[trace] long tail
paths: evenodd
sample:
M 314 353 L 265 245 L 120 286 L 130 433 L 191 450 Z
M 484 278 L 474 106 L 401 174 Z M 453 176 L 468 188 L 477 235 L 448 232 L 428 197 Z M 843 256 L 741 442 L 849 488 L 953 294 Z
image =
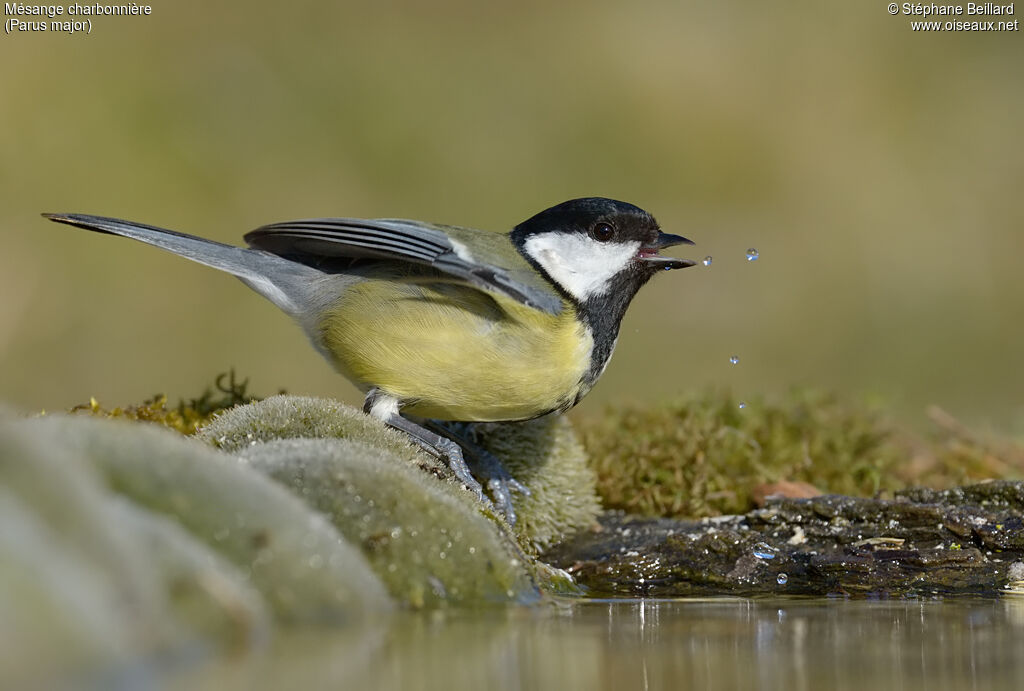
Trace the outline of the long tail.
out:
M 128 237 L 160 248 L 207 266 L 233 274 L 290 315 L 300 319 L 307 300 L 310 280 L 322 274 L 318 270 L 264 251 L 237 247 L 174 231 L 118 219 L 81 214 L 46 214 L 42 216 L 54 221 L 97 232 Z

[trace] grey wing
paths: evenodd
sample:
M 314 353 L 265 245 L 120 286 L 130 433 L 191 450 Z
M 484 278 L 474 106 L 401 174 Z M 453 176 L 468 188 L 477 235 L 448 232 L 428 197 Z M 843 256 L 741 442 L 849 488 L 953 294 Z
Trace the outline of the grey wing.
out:
M 245 235 L 246 242 L 252 247 L 278 255 L 301 258 L 368 258 L 407 262 L 430 267 L 460 279 L 478 288 L 503 294 L 527 306 L 552 314 L 560 313 L 562 301 L 556 293 L 528 280 L 521 269 L 500 266 L 496 263 L 477 259 L 471 249 L 449 236 L 444 227 L 413 221 L 394 219 L 373 219 L 325 218 L 283 222 L 264 226 Z M 493 236 L 490 232 L 451 228 L 464 237 L 468 231 Z

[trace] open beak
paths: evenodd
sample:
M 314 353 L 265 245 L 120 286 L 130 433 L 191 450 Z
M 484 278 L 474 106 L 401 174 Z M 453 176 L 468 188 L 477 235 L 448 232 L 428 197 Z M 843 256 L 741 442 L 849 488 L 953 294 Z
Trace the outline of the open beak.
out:
M 664 233 L 660 233 L 653 246 L 641 247 L 638 253 L 638 259 L 663 270 L 667 270 L 685 268 L 696 265 L 697 262 L 690 260 L 659 256 L 659 251 L 665 248 L 683 244 L 688 245 L 694 245 L 694 242 L 682 236 Z

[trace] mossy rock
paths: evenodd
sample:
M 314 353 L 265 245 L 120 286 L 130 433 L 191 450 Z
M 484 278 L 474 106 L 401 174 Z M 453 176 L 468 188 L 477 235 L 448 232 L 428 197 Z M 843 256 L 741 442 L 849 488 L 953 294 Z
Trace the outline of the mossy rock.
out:
M 586 454 L 567 419 L 559 416 L 549 416 L 528 422 L 474 425 L 471 434 L 477 444 L 497 456 L 514 477 L 530 491 L 529 495 L 512 494 L 517 521 L 513 531 L 524 550 L 535 554 L 594 522 L 600 508 L 595 489 L 596 476 L 587 463 Z M 384 450 L 407 463 L 425 470 L 456 488 L 480 511 L 490 514 L 487 507 L 473 498 L 452 476 L 447 467 L 412 444 L 405 434 L 394 430 L 357 409 L 328 399 L 280 395 L 222 412 L 209 424 L 198 432 L 197 437 L 228 452 L 241 452 L 262 442 L 285 439 L 344 439 L 358 441 L 373 449 Z
M 235 565 L 264 598 L 278 619 L 288 621 L 336 621 L 387 608 L 390 601 L 383 586 L 358 550 L 346 542 L 323 516 L 310 510 L 302 501 L 259 473 L 248 468 L 237 459 L 157 426 L 80 417 L 49 416 L 19 424 L 30 434 L 52 446 L 73 451 L 74 458 L 94 468 L 110 488 L 144 508 L 173 519 L 199 541 Z
M 229 453 L 237 452 L 260 442 L 284 439 L 309 438 L 337 438 L 358 440 L 371 446 L 387 450 L 398 457 L 418 465 L 444 469 L 439 463 L 416 447 L 405 434 L 390 428 L 356 408 L 325 398 L 285 395 L 276 395 L 260 401 L 231 408 L 221 412 L 208 424 L 198 431 L 197 438 Z
M 73 678 L 76 686 L 123 687 L 147 664 L 155 665 L 174 656 L 253 648 L 266 639 L 270 622 L 262 598 L 235 568 L 170 520 L 152 513 L 109 490 L 103 477 L 91 463 L 81 461 L 80 451 L 54 431 L 61 423 L 0 421 L 0 616 L 0 667 L 10 688 L 63 687 Z
M 596 490 L 597 476 L 589 464 L 587 455 L 568 419 L 562 416 L 548 416 L 527 422 L 478 425 L 474 427 L 474 441 L 500 459 L 512 476 L 529 490 L 529 494 L 513 493 L 513 503 L 518 519 L 513 529 L 521 544 L 532 554 L 540 553 L 577 532 L 594 524 L 601 509 Z
M 138 548 L 133 532 L 118 524 L 107 508 L 108 496 L 99 478 L 62 449 L 54 447 L 13 424 L 0 422 L 0 610 L 1 664 L 6 688 L 52 687 L 71 679 L 99 681 L 93 674 L 151 658 L 162 650 L 180 648 L 188 639 L 188 631 L 177 622 L 144 551 Z
M 174 519 L 147 510 L 122 497 L 113 497 L 109 505 L 119 524 L 131 526 L 137 535 L 144 553 L 161 579 L 175 614 L 207 639 L 224 643 L 223 647 L 231 652 L 260 647 L 270 637 L 271 617 L 262 596 L 243 571 L 189 533 Z
M 385 449 L 345 439 L 290 439 L 257 444 L 243 449 L 240 456 L 249 464 L 286 485 L 311 506 L 324 513 L 350 542 L 360 546 L 395 598 L 416 607 L 432 607 L 447 604 L 469 605 L 534 601 L 539 597 L 521 553 L 499 527 L 480 513 L 475 499 L 467 492 L 418 469 Z

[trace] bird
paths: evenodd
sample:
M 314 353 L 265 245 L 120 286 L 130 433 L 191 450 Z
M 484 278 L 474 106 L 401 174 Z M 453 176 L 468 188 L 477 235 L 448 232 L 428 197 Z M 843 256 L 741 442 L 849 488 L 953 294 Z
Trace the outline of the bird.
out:
M 618 339 L 621 321 L 635 294 L 658 272 L 694 266 L 694 261 L 660 255 L 666 247 L 695 244 L 685 237 L 663 232 L 652 214 L 632 204 L 598 196 L 569 200 L 537 213 L 507 233 L 398 219 L 320 218 L 273 223 L 245 234 L 243 248 L 145 224 L 95 215 L 46 213 L 49 220 L 92 231 L 132 238 L 235 276 L 295 320 L 317 350 L 364 394 L 363 412 L 404 433 L 432 456 L 447 463 L 456 477 L 485 503 L 489 503 L 465 461 L 469 455 L 486 481 L 497 510 L 514 524 L 511 490 L 529 492 L 506 473 L 497 459 L 473 447 L 464 434 L 464 423 L 523 421 L 570 409 L 589 392 L 606 369 Z

